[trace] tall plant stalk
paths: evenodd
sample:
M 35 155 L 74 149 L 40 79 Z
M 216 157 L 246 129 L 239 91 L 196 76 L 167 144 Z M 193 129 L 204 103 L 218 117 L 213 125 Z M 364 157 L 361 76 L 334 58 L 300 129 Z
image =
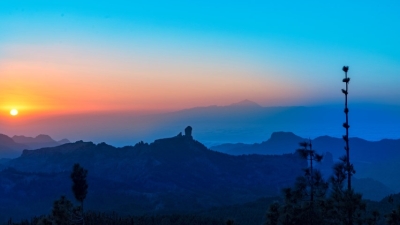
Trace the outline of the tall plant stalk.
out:
M 347 75 L 347 74 L 349 67 L 344 65 L 342 69 L 345 73 L 345 77 L 343 80 L 344 83 L 346 83 L 346 89 L 342 89 L 342 91 L 345 96 L 345 106 L 344 111 L 346 119 L 345 123 L 343 123 L 343 127 L 346 129 L 346 133 L 343 137 L 344 140 L 346 144 L 345 148 L 346 152 L 346 167 L 348 183 L 348 190 L 351 190 L 351 176 L 353 171 L 352 167 L 350 163 L 350 159 L 349 150 L 350 150 L 349 145 L 349 122 L 348 115 L 349 111 L 348 106 L 348 86 L 350 79 Z

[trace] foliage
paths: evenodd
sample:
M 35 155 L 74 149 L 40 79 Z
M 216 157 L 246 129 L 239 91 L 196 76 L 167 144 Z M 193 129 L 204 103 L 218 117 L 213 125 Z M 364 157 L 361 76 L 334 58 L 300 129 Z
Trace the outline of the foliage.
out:
M 324 180 L 320 171 L 313 169 L 313 161 L 319 162 L 322 160 L 322 156 L 317 154 L 312 148 L 311 140 L 308 142 L 301 142 L 300 145 L 302 148 L 297 150 L 297 153 L 302 157 L 309 160 L 309 167 L 303 170 L 304 171 L 304 175 L 297 178 L 293 188 L 287 188 L 283 189 L 284 195 L 284 200 L 282 205 L 275 203 L 271 205 L 267 214 L 267 220 L 266 224 L 270 225 L 275 224 L 322 224 L 324 221 L 324 206 L 326 205 L 326 201 L 325 197 L 328 189 L 328 183 Z
M 266 225 L 278 225 L 280 214 L 280 207 L 281 207 L 279 203 L 277 202 L 275 202 L 269 206 L 269 209 L 266 216 L 267 220 L 265 224 Z
M 77 201 L 83 203 L 84 199 L 86 198 L 88 186 L 86 179 L 87 173 L 88 171 L 82 167 L 78 164 L 74 164 L 72 174 L 71 172 L 71 176 L 70 176 L 73 182 L 72 190 L 75 197 Z
M 323 180 L 322 175 L 319 171 L 315 171 L 311 180 L 311 170 L 305 170 L 305 175 L 297 179 L 294 187 L 284 189 L 284 200 L 282 204 L 277 203 L 271 204 L 267 214 L 267 225 L 306 224 L 316 224 L 343 225 L 372 223 L 378 220 L 378 212 L 371 217 L 367 218 L 366 211 L 366 203 L 362 199 L 362 195 L 354 192 L 354 189 L 345 189 L 343 184 L 346 179 L 345 169 L 346 165 L 344 162 L 335 165 L 334 170 L 334 175 L 329 179 L 329 183 Z M 313 200 L 310 199 L 311 189 L 315 195 Z
M 224 225 L 228 222 L 220 219 L 212 219 L 212 218 L 194 215 L 179 214 L 165 215 L 161 215 L 129 216 L 121 216 L 114 212 L 112 213 L 104 213 L 88 211 L 85 215 L 85 223 L 88 225 L 184 225 L 191 224 L 214 225 Z M 13 225 L 37 225 L 41 224 L 46 225 L 41 221 L 50 221 L 45 217 L 41 217 L 39 218 L 34 218 L 30 221 L 23 221 L 19 223 L 10 223 Z M 230 222 L 234 222 L 231 219 Z
M 72 173 L 71 174 L 71 178 L 73 182 L 72 189 L 74 195 L 76 199 L 77 200 L 81 203 L 80 207 L 76 210 L 75 217 L 73 220 L 76 223 L 80 223 L 81 221 L 84 225 L 85 224 L 83 207 L 83 202 L 86 197 L 87 193 L 88 185 L 86 180 L 87 172 L 89 172 L 78 164 L 74 164 Z
M 39 220 L 37 224 L 38 225 L 53 225 L 53 224 L 52 220 L 47 217 L 44 217 L 40 219 Z
M 390 225 L 400 225 L 400 205 L 398 205 L 397 209 L 393 209 L 389 214 L 385 215 L 387 224 Z
M 60 199 L 55 201 L 53 205 L 52 213 L 51 214 L 51 218 L 55 225 L 70 225 L 70 221 L 72 217 L 72 211 L 73 205 L 65 196 L 61 196 L 61 198 Z M 44 222 L 46 222 L 45 220 L 44 218 Z

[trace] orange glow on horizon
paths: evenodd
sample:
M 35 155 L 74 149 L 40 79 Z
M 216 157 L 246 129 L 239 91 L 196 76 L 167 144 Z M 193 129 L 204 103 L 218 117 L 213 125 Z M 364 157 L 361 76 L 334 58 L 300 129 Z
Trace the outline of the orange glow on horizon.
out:
M 201 106 L 216 105 L 227 105 L 247 98 L 265 105 L 287 105 L 304 98 L 310 93 L 306 93 L 293 81 L 283 80 L 282 76 L 271 71 L 266 71 L 244 62 L 236 61 L 219 63 L 211 60 L 199 63 L 185 60 L 177 61 L 156 57 L 149 60 L 148 56 L 132 55 L 119 55 L 114 52 L 91 52 L 74 47 L 50 45 L 51 46 L 13 46 L 6 48 L 8 54 L 14 56 L 0 62 L 0 73 L 5 81 L 0 83 L 0 109 L 8 113 L 12 108 L 16 108 L 27 117 L 86 112 L 113 111 L 138 111 L 142 110 L 159 111 L 171 111 Z

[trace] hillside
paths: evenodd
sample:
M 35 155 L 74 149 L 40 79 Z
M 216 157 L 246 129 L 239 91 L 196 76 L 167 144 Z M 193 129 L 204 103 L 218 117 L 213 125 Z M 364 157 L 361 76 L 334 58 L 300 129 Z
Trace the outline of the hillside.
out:
M 62 194 L 70 195 L 71 182 L 69 178 L 69 174 L 74 163 L 79 163 L 88 170 L 89 193 L 87 199 L 86 205 L 88 209 L 104 211 L 111 211 L 115 210 L 123 214 L 186 212 L 253 201 L 261 197 L 275 196 L 280 194 L 281 189 L 292 185 L 296 177 L 302 174 L 301 168 L 306 167 L 306 161 L 293 154 L 277 156 L 256 155 L 236 156 L 229 155 L 209 150 L 204 145 L 193 139 L 190 132 L 170 138 L 160 139 L 150 144 L 141 142 L 133 146 L 118 148 L 102 143 L 96 145 L 91 142 L 80 142 L 66 144 L 56 147 L 33 150 L 25 150 L 21 156 L 5 163 L 7 167 L 14 168 L 4 170 L 1 174 L 0 200 L 3 205 L 11 201 L 18 202 L 2 211 L 15 216 L 28 214 L 35 215 L 49 212 L 52 202 Z M 40 203 L 31 205 L 39 199 Z
M 355 177 L 360 178 L 371 178 L 382 183 L 396 192 L 400 192 L 400 179 L 393 179 L 397 174 L 400 169 L 399 160 L 400 162 L 400 139 L 385 139 L 378 141 L 369 141 L 358 138 L 350 138 L 350 150 L 351 160 L 355 167 L 356 171 Z M 294 152 L 299 146 L 299 142 L 307 140 L 290 132 L 274 132 L 268 140 L 261 143 L 251 144 L 224 144 L 211 147 L 213 150 L 233 155 L 252 154 L 261 154 L 265 155 L 276 154 L 285 154 Z M 323 169 L 328 172 L 333 163 L 338 161 L 340 157 L 344 155 L 344 142 L 341 138 L 337 138 L 326 136 L 322 136 L 311 140 L 313 145 L 313 149 L 322 154 L 329 153 L 333 161 L 328 168 Z

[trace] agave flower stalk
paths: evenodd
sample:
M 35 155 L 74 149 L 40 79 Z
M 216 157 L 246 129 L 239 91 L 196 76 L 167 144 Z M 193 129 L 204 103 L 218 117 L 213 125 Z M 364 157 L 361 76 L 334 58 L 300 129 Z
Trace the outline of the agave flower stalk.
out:
M 343 141 L 344 139 L 346 146 L 345 144 L 346 158 L 346 167 L 348 183 L 348 189 L 351 190 L 351 176 L 353 172 L 353 169 L 351 163 L 350 165 L 349 149 L 350 151 L 349 144 L 349 126 L 350 128 L 348 116 L 349 111 L 348 106 L 348 86 L 350 79 L 347 75 L 347 74 L 349 67 L 344 65 L 342 69 L 345 73 L 345 77 L 343 80 L 344 83 L 346 83 L 346 89 L 342 89 L 342 92 L 345 96 L 345 106 L 344 111 L 346 119 L 345 123 L 343 123 L 343 127 L 346 129 L 346 133 L 347 134 L 343 135 Z

